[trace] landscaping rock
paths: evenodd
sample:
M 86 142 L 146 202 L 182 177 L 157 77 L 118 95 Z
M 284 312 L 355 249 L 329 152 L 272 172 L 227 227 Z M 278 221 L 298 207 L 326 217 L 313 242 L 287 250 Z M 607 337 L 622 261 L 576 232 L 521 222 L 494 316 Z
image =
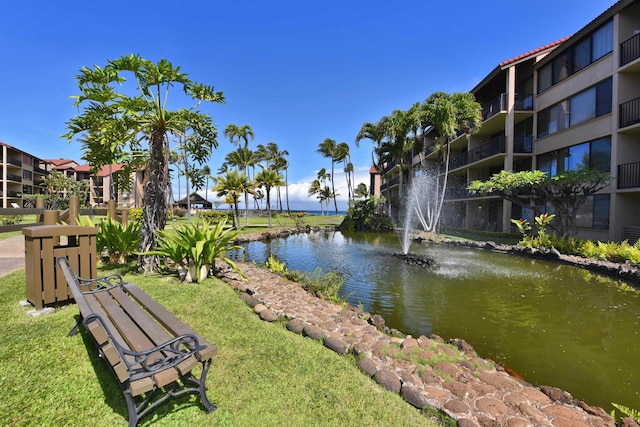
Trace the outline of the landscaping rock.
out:
M 403 384 L 401 387 L 401 395 L 404 399 L 413 406 L 419 409 L 424 409 L 428 404 L 428 403 L 423 393 L 417 388 L 413 386 Z
M 384 388 L 395 393 L 399 393 L 401 389 L 401 383 L 397 375 L 391 371 L 387 369 L 380 369 L 373 375 L 373 379 Z
M 368 358 L 361 358 L 363 359 L 358 360 L 357 364 L 360 369 L 365 373 L 371 377 L 376 373 L 378 369 L 376 364 L 372 359 Z
M 269 309 L 265 309 L 260 312 L 259 315 L 262 320 L 270 322 L 273 322 L 278 320 L 278 315 L 271 310 Z
M 348 350 L 348 346 L 339 339 L 334 337 L 329 336 L 325 338 L 324 342 L 324 346 L 334 351 L 339 354 L 346 354 Z
M 298 319 L 292 319 L 286 324 L 286 328 L 290 331 L 299 334 L 301 334 L 304 328 L 305 324 L 304 320 Z
M 263 311 L 268 309 L 264 304 L 260 303 L 254 306 L 253 309 L 256 314 L 260 314 Z
M 323 330 L 319 327 L 314 325 L 308 324 L 304 326 L 303 330 L 303 334 L 308 337 L 317 340 L 321 340 L 323 339 L 325 335 Z

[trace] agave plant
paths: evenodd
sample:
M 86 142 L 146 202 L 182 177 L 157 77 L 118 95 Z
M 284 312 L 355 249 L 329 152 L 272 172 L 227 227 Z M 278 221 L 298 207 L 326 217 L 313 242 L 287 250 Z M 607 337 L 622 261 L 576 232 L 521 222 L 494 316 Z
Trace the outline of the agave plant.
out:
M 238 231 L 226 228 L 226 220 L 222 220 L 212 227 L 208 222 L 195 222 L 176 226 L 173 231 L 169 230 L 158 231 L 158 248 L 144 254 L 161 256 L 165 261 L 170 261 L 174 263 L 181 279 L 187 282 L 196 282 L 204 280 L 212 269 L 215 269 L 215 260 L 219 259 L 227 264 L 243 278 L 246 278 L 235 263 L 227 255 L 228 250 L 242 250 L 242 247 L 230 243 L 237 237 Z
M 99 235 L 101 236 L 99 240 L 103 243 L 107 250 L 111 263 L 125 264 L 129 256 L 135 253 L 139 246 L 140 240 L 140 224 L 137 222 L 129 222 L 126 226 L 110 218 L 101 222 Z

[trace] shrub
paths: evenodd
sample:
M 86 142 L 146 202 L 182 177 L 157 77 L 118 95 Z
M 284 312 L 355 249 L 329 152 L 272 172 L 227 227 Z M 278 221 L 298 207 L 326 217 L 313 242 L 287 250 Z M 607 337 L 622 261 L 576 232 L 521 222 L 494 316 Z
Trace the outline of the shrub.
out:
M 130 208 L 129 211 L 129 215 L 128 217 L 130 221 L 141 223 L 143 218 L 143 209 L 141 208 Z
M 23 215 L 5 215 L 1 217 L 0 218 L 0 223 L 3 225 L 11 225 L 18 224 L 22 221 L 23 217 Z
M 140 224 L 136 222 L 129 222 L 126 226 L 112 219 L 108 219 L 101 222 L 98 241 L 103 244 L 97 248 L 106 248 L 111 263 L 125 264 L 130 256 L 134 254 L 138 249 L 140 242 Z
M 266 267 L 272 272 L 278 274 L 284 275 L 288 273 L 288 271 L 286 267 L 284 262 L 278 260 L 272 255 L 270 255 L 266 262 Z
M 174 264 L 182 280 L 186 282 L 197 282 L 205 279 L 211 271 L 215 269 L 216 258 L 226 263 L 244 279 L 247 278 L 232 260 L 227 257 L 227 250 L 242 250 L 242 247 L 230 244 L 237 236 L 239 231 L 231 229 L 226 229 L 226 219 L 217 223 L 211 228 L 209 223 L 198 221 L 186 224 L 178 224 L 173 231 L 169 230 L 158 231 L 158 248 L 143 254 L 148 255 L 156 255 L 162 257 L 163 262 L 170 261 Z
M 339 296 L 339 292 L 344 283 L 344 278 L 336 272 L 323 273 L 319 267 L 310 275 L 305 276 L 304 281 L 305 288 L 318 297 L 336 303 L 341 303 L 345 301 Z
M 227 211 L 203 210 L 198 210 L 198 217 L 202 220 L 211 224 L 214 224 L 224 220 L 225 221 L 231 221 L 233 220 L 231 212 Z
M 172 212 L 173 216 L 177 217 L 181 217 L 180 218 L 185 216 L 187 212 L 187 210 L 183 208 L 174 207 L 173 209 L 172 207 Z
M 347 210 L 347 214 L 339 228 L 343 230 L 370 231 L 390 231 L 396 226 L 388 216 L 376 212 L 377 204 L 376 198 L 372 196 L 368 199 L 355 201 L 351 207 Z

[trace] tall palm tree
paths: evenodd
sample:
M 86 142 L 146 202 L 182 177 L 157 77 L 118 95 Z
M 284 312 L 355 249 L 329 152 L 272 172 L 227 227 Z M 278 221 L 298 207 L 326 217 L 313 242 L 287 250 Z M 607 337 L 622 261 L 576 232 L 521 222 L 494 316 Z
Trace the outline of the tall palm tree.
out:
M 223 197 L 231 202 L 234 213 L 233 224 L 234 228 L 239 228 L 239 209 L 238 207 L 240 195 L 248 192 L 252 192 L 252 183 L 246 174 L 237 170 L 230 170 L 214 179 L 215 183 L 214 189 L 217 193 L 217 197 Z
M 261 144 L 258 145 L 258 157 L 261 161 L 265 161 L 268 168 L 272 168 L 279 172 L 285 171 L 285 185 L 287 209 L 288 213 L 290 211 L 288 195 L 288 163 L 285 157 L 290 154 L 287 150 L 280 150 L 276 142 L 270 141 L 266 146 Z M 280 189 L 278 186 L 277 191 L 277 197 L 279 202 L 280 210 L 282 212 L 282 200 L 280 194 Z
M 284 184 L 282 175 L 274 169 L 266 168 L 257 173 L 255 177 L 255 181 L 256 185 L 260 187 L 264 187 L 266 192 L 266 201 L 268 213 L 268 227 L 271 228 L 272 226 L 271 208 L 270 201 L 270 192 L 273 187 L 279 188 L 278 187 Z
M 211 173 L 211 168 L 207 165 L 205 165 L 200 171 L 203 176 L 205 176 L 206 180 L 205 191 L 205 199 L 208 203 L 208 194 L 209 184 L 208 184 Z
M 357 198 L 367 198 L 369 195 L 369 191 L 366 184 L 364 183 L 359 183 L 356 187 L 354 193 L 354 197 Z
M 476 102 L 473 93 L 458 93 L 450 94 L 443 92 L 435 92 L 426 99 L 422 107 L 427 121 L 432 124 L 439 136 L 437 148 L 440 152 L 437 170 L 444 164 L 445 171 L 440 184 L 440 175 L 436 172 L 436 202 L 429 215 L 433 220 L 428 224 L 422 221 L 427 231 L 435 230 L 439 220 L 446 190 L 449 167 L 450 149 L 450 141 L 456 137 L 459 132 L 464 132 L 468 139 L 472 133 L 477 132 L 482 121 L 481 106 Z
M 319 179 L 315 179 L 310 185 L 309 189 L 308 190 L 308 197 L 315 196 L 319 199 L 321 208 L 321 215 L 324 215 L 323 205 L 323 201 L 321 198 L 322 187 L 321 183 Z
M 156 63 L 133 54 L 108 61 L 106 66 L 83 67 L 77 77 L 80 93 L 76 98 L 75 106 L 84 109 L 67 123 L 68 132 L 64 136 L 70 141 L 79 133 L 101 134 L 100 143 L 92 146 L 92 153 L 87 153 L 84 157 L 100 159 L 95 165 L 100 166 L 108 163 L 101 163 L 125 151 L 127 145 L 131 151 L 140 150 L 142 141 L 148 142 L 149 156 L 145 160 L 148 179 L 145 188 L 140 244 L 140 253 L 146 253 L 156 247 L 156 231 L 164 229 L 166 218 L 166 197 L 168 185 L 168 135 L 189 135 L 188 151 L 201 160 L 206 161 L 217 146 L 216 128 L 211 117 L 194 109 L 204 101 L 224 103 L 223 92 L 216 92 L 213 87 L 192 81 L 181 70 L 166 59 L 162 59 Z M 181 86 L 185 94 L 195 101 L 195 105 L 171 111 L 165 107 L 169 89 Z M 152 255 L 141 255 L 138 259 L 138 268 L 146 272 L 158 270 L 160 266 L 158 258 Z M 128 80 L 136 83 L 134 96 L 125 95 L 126 91 L 119 87 Z M 130 176 L 131 168 L 126 166 L 125 173 Z M 132 79 L 126 79 L 125 74 L 133 74 Z M 104 157 L 105 150 L 111 154 Z
M 357 135 L 355 141 L 356 147 L 359 147 L 359 144 L 362 139 L 369 139 L 375 144 L 374 151 L 375 154 L 377 148 L 378 150 L 382 144 L 382 143 L 385 138 L 385 134 L 384 123 L 380 121 L 376 123 L 368 122 L 363 123 L 360 130 Z M 381 164 L 380 160 L 373 158 L 372 161 L 373 165 L 377 167 Z
M 241 144 L 244 140 L 244 148 L 248 147 L 249 138 L 252 140 L 256 137 L 250 125 L 245 124 L 240 127 L 234 124 L 228 124 L 223 131 L 223 133 L 229 140 L 233 144 L 241 148 Z
M 337 156 L 337 160 L 343 162 L 345 175 L 346 175 L 347 186 L 348 196 L 348 202 L 351 203 L 353 196 L 353 188 L 352 175 L 354 171 L 354 167 L 350 160 L 350 149 L 349 145 L 345 142 L 341 142 L 337 148 L 338 152 Z
M 334 200 L 335 214 L 338 215 L 337 199 L 336 196 L 334 181 L 335 162 L 339 160 L 340 152 L 338 146 L 335 140 L 327 138 L 322 142 L 320 143 L 316 151 L 324 157 L 331 159 L 331 177 L 333 200 Z
M 248 174 L 249 167 L 254 166 L 256 163 L 257 159 L 253 151 L 244 145 L 243 147 L 239 147 L 234 151 L 225 156 L 225 163 L 235 167 L 250 178 Z M 248 192 L 244 194 L 245 201 L 245 225 L 248 225 L 248 213 L 249 209 L 248 198 Z

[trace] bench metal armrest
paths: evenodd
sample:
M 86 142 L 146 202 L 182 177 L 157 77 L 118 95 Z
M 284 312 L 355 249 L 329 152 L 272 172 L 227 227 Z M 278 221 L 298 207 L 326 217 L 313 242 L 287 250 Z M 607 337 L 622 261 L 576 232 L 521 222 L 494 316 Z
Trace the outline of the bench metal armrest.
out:
M 111 274 L 103 276 L 93 279 L 87 279 L 77 276 L 75 276 L 81 286 L 87 288 L 87 290 L 81 292 L 84 294 L 89 294 L 97 292 L 111 289 L 118 286 L 122 287 L 125 283 L 122 277 L 118 274 Z
M 110 341 L 116 348 L 131 375 L 130 379 L 135 380 L 147 377 L 165 369 L 177 366 L 192 355 L 199 361 L 198 352 L 206 348 L 206 346 L 200 344 L 198 336 L 191 334 L 183 334 L 154 347 L 144 351 L 133 351 L 128 348 L 123 347 L 120 342 L 116 339 L 99 314 L 93 313 L 82 320 L 86 330 L 91 322 L 96 321 L 100 322 Z

